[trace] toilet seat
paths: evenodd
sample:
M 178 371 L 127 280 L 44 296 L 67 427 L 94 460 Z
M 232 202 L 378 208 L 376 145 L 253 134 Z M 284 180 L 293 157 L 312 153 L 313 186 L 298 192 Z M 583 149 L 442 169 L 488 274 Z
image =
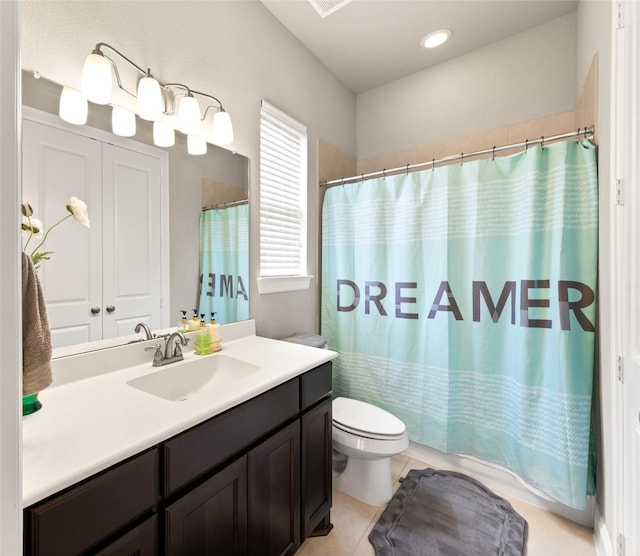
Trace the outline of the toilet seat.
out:
M 395 440 L 406 434 L 406 427 L 402 421 L 383 409 L 361 401 L 348 398 L 339 397 L 333 400 L 332 410 L 333 414 L 333 426 L 351 434 L 379 440 Z

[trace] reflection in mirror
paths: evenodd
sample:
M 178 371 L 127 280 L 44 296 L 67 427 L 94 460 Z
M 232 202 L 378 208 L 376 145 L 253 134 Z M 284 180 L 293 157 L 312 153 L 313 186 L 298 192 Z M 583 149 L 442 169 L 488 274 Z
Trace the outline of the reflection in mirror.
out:
M 202 212 L 206 207 L 233 208 L 234 203 L 240 211 L 248 209 L 248 158 L 209 143 L 207 154 L 200 156 L 187 155 L 186 137 L 177 132 L 175 146 L 159 150 L 167 153 L 169 172 L 169 195 L 162 198 L 158 216 L 164 228 L 171 221 L 170 236 L 171 250 L 167 260 L 163 260 L 161 275 L 164 295 L 155 297 L 155 304 L 162 307 L 162 316 L 159 321 L 152 321 L 141 313 L 134 312 L 116 326 L 105 326 L 102 330 L 110 330 L 97 338 L 89 333 L 60 340 L 59 346 L 86 341 L 92 344 L 65 347 L 63 353 L 73 353 L 119 343 L 116 337 L 122 337 L 121 344 L 143 336 L 134 334 L 135 323 L 144 321 L 155 330 L 175 326 L 182 310 L 197 309 L 209 319 L 211 312 L 216 312 L 216 320 L 225 323 L 248 318 L 248 221 L 231 234 L 242 243 L 237 254 L 237 266 L 230 270 L 208 266 L 205 274 L 200 255 L 202 242 L 199 236 L 199 218 L 210 211 Z M 23 104 L 57 116 L 62 87 L 43 78 L 35 79 L 32 73 L 23 71 L 22 78 Z M 111 107 L 90 104 L 87 125 L 111 133 Z M 123 139 L 130 142 L 127 148 L 135 150 L 135 142 L 143 143 L 148 150 L 153 144 L 153 130 L 150 122 L 137 119 L 135 138 Z M 117 319 L 120 306 L 110 303 L 107 292 L 99 291 L 100 299 L 92 301 L 86 309 L 105 306 L 97 315 L 104 320 Z M 107 205 L 101 206 L 101 201 L 94 198 L 89 206 L 90 215 L 94 214 L 97 230 L 99 210 L 108 210 Z M 232 311 L 220 307 L 232 298 L 239 301 L 239 309 Z M 113 136 L 113 144 L 122 144 L 123 138 Z M 148 210 L 148 206 L 139 202 L 136 208 Z M 55 246 L 58 251 L 64 250 L 64 241 Z M 67 192 L 58 194 L 57 204 Z M 105 309 L 114 305 L 117 310 L 110 312 Z M 126 275 L 131 263 L 127 263 L 124 267 Z M 113 217 L 105 213 L 103 220 Z M 227 256 L 231 249 L 227 241 Z M 218 257 L 210 255 L 211 262 Z

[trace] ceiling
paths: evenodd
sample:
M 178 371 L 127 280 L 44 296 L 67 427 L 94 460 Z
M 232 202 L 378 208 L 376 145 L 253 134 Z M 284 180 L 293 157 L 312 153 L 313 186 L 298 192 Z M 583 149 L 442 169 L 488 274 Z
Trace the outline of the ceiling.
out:
M 307 0 L 261 0 L 279 21 L 311 51 L 354 93 L 363 92 L 532 28 L 574 11 L 579 0 L 354 0 L 322 19 Z M 430 32 L 442 28 L 453 30 L 453 37 L 443 46 L 429 50 L 420 47 L 420 40 Z

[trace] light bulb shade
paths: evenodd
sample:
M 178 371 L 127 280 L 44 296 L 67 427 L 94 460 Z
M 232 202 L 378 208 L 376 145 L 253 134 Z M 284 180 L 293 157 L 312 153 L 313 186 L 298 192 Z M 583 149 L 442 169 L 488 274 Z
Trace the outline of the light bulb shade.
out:
M 188 135 L 195 135 L 200 133 L 201 126 L 200 113 L 200 107 L 196 98 L 192 96 L 184 96 L 180 101 L 178 108 L 178 126 L 179 130 Z
M 128 110 L 118 106 L 113 106 L 112 111 L 112 130 L 114 134 L 125 137 L 130 137 L 135 135 L 136 131 L 136 121 L 135 114 Z
M 81 85 L 81 91 L 89 101 L 99 104 L 106 104 L 110 102 L 112 91 L 112 76 L 111 65 L 108 59 L 101 54 L 93 53 L 87 56 L 83 67 Z
M 187 143 L 188 153 L 192 155 L 201 155 L 206 154 L 207 150 L 207 144 L 205 140 L 198 136 L 192 135 L 188 135 L 187 139 Z
M 234 141 L 234 136 L 232 124 L 229 114 L 226 111 L 222 110 L 214 114 L 213 121 L 212 143 L 219 145 L 228 145 Z
M 163 101 L 159 83 L 152 76 L 146 76 L 139 81 L 137 91 L 137 110 L 140 117 L 151 122 L 157 120 L 162 116 L 163 106 Z
M 161 147 L 172 147 L 175 143 L 175 133 L 174 128 L 164 123 L 159 121 L 155 121 L 153 125 L 153 140 L 155 145 Z
M 62 91 L 59 104 L 59 115 L 63 120 L 76 125 L 83 125 L 87 122 L 88 106 L 87 100 L 80 91 L 65 86 Z

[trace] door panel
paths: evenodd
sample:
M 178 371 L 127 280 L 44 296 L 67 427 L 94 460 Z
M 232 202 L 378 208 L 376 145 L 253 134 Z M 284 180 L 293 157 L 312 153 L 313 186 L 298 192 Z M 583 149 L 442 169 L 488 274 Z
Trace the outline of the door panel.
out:
M 34 210 L 34 217 L 39 218 L 47 229 L 67 214 L 66 205 L 71 196 L 78 197 L 88 205 L 91 229 L 86 228 L 70 218 L 52 231 L 42 249 L 53 252 L 50 260 L 41 263 L 38 273 L 45 295 L 53 345 L 60 346 L 102 339 L 102 315 L 91 313 L 91 307 L 101 307 L 102 287 L 101 262 L 99 254 L 101 250 L 101 160 L 100 143 L 82 136 L 34 122 L 25 119 L 23 123 L 23 200 L 30 202 Z M 27 248 L 29 252 L 40 242 L 34 237 Z
M 104 240 L 103 245 L 104 277 L 103 289 L 105 310 L 104 319 L 104 338 L 133 333 L 136 322 L 145 322 L 153 329 L 161 328 L 161 233 L 160 218 L 161 210 L 160 172 L 161 162 L 159 158 L 104 143 L 103 150 L 103 173 Z

